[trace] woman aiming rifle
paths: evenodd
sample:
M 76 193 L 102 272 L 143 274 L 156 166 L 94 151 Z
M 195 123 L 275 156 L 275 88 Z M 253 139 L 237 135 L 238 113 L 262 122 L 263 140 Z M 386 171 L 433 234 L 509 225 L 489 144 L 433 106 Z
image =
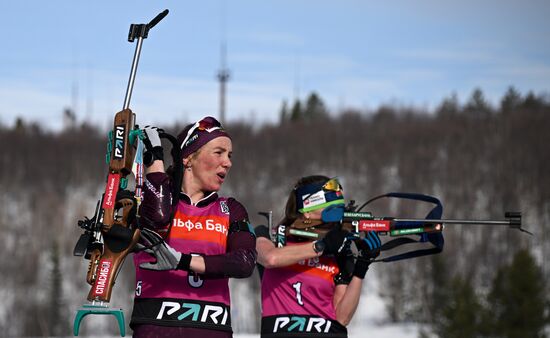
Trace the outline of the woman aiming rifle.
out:
M 162 149 L 158 129 L 150 127 L 144 129 L 146 177 L 140 213 L 140 224 L 142 228 L 142 245 L 146 250 L 135 255 L 136 279 L 136 291 L 132 317 L 130 325 L 134 331 L 134 337 L 232 337 L 228 278 L 242 278 L 250 276 L 254 268 L 256 256 L 254 235 L 250 230 L 247 211 L 237 200 L 218 196 L 217 192 L 221 187 L 231 167 L 232 143 L 230 137 L 217 120 L 211 117 L 207 117 L 194 124 L 190 124 L 179 134 L 178 139 L 182 152 L 183 176 L 179 196 L 174 196 L 172 185 L 179 180 L 165 173 Z
M 267 226 L 257 226 L 256 231 L 256 246 L 260 268 L 262 299 L 261 337 L 347 337 L 346 325 L 350 322 L 358 306 L 362 284 L 370 262 L 379 255 L 381 242 L 376 232 L 368 232 L 366 237 L 362 239 L 342 230 L 338 221 L 343 216 L 344 206 L 344 199 L 341 186 L 337 180 L 322 176 L 309 176 L 300 179 L 291 191 L 286 206 L 285 215 L 277 230 L 277 247 L 271 240 Z M 308 228 L 307 225 L 310 220 L 328 220 L 323 225 Z M 322 239 L 315 240 L 305 239 L 317 236 Z M 355 252 L 354 256 L 350 255 L 352 247 Z

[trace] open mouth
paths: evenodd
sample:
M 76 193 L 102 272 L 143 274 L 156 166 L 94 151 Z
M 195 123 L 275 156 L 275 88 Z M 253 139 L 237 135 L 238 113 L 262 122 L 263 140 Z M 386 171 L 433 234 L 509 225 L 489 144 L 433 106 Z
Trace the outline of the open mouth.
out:
M 220 179 L 224 180 L 226 176 L 226 173 L 218 173 L 217 175 Z

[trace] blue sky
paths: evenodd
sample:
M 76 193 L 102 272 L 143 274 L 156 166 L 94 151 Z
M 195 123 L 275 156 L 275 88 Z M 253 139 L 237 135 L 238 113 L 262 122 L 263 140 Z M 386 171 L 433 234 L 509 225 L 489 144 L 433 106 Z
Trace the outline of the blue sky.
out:
M 349 107 L 372 110 L 387 103 L 432 108 L 455 92 L 461 102 L 467 101 L 474 88 L 481 88 L 489 100 L 496 104 L 510 85 L 524 94 L 531 90 L 537 94 L 550 92 L 550 2 L 541 0 L 518 1 L 502 0 L 423 0 L 365 1 L 291 0 L 119 1 L 61 1 L 1 1 L 0 8 L 3 37 L 0 47 L 0 124 L 11 125 L 17 115 L 39 122 L 50 129 L 61 128 L 61 112 L 64 107 L 74 106 L 79 121 L 87 119 L 106 128 L 111 124 L 112 114 L 122 108 L 135 45 L 126 41 L 129 25 L 133 23 L 145 23 L 167 7 L 171 12 L 150 34 L 144 42 L 131 107 L 138 115 L 138 123 L 162 125 L 193 120 L 205 115 L 218 116 L 218 86 L 215 75 L 220 66 L 220 47 L 222 39 L 227 42 L 227 64 L 233 75 L 228 85 L 227 120 L 245 119 L 257 123 L 275 122 L 283 100 L 303 99 L 312 91 L 317 92 L 334 113 Z

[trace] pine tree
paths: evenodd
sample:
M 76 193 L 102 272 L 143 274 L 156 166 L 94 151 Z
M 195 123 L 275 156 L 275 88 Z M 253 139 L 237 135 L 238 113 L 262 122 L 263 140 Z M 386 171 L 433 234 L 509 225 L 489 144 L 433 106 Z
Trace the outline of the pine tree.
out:
M 489 104 L 486 100 L 484 95 L 481 89 L 477 88 L 473 92 L 468 102 L 465 107 L 465 111 L 475 116 L 480 117 L 484 117 L 491 114 L 491 108 Z
M 50 290 L 50 295 L 48 315 L 49 314 L 48 322 L 50 329 L 49 331 L 54 335 L 59 336 L 65 335 L 69 332 L 66 320 L 66 315 L 64 310 L 64 306 L 62 298 L 63 293 L 62 284 L 61 262 L 60 261 L 59 245 L 56 240 L 54 242 L 51 254 L 52 264 Z
M 288 105 L 287 101 L 285 100 L 284 99 L 280 110 L 280 124 L 282 124 L 286 123 L 289 118 Z
M 539 108 L 543 106 L 543 102 L 532 92 L 530 91 L 526 96 L 523 102 L 522 107 L 526 109 L 534 110 Z
M 511 265 L 500 268 L 493 282 L 491 291 L 488 296 L 489 310 L 493 319 L 490 329 L 493 336 L 509 338 L 522 338 L 526 337 L 539 338 L 545 337 L 544 331 L 545 325 L 550 324 L 548 316 L 548 296 L 545 283 L 541 269 L 536 264 L 535 260 L 527 250 L 520 250 L 516 254 Z
M 302 109 L 301 106 L 301 102 L 298 100 L 296 100 L 294 104 L 290 113 L 290 119 L 293 123 L 294 122 L 301 120 L 303 117 Z
M 458 101 L 458 98 L 456 94 L 454 94 L 450 97 L 444 99 L 436 110 L 438 115 L 443 116 L 450 116 L 457 115 L 460 111 L 460 105 Z
M 502 98 L 501 103 L 501 109 L 502 113 L 509 113 L 514 110 L 518 108 L 522 102 L 522 100 L 521 96 L 518 92 L 514 87 L 509 87 L 504 97 Z
M 435 331 L 439 337 L 446 338 L 472 338 L 481 336 L 480 332 L 482 323 L 481 318 L 482 310 L 482 306 L 470 282 L 459 277 L 454 277 L 450 284 L 449 297 L 441 312 L 441 318 L 437 323 L 435 327 Z
M 309 121 L 312 121 L 319 118 L 326 117 L 328 113 L 323 102 L 319 96 L 314 92 L 310 94 L 310 95 L 306 101 L 305 109 L 303 114 L 305 119 Z
M 431 263 L 430 276 L 428 283 L 430 286 L 426 299 L 428 311 L 427 317 L 428 321 L 435 325 L 441 320 L 439 313 L 441 309 L 441 306 L 447 302 L 449 295 L 449 289 L 448 284 L 450 283 L 448 275 L 449 272 L 446 264 L 445 255 L 435 255 L 430 258 Z

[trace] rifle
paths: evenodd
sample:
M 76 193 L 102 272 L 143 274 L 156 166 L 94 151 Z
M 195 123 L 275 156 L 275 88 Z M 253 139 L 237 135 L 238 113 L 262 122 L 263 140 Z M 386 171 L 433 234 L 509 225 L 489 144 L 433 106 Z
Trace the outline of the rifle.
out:
M 128 36 L 128 42 L 137 41 L 125 98 L 122 110 L 115 114 L 113 130 L 109 132 L 106 161 L 109 167 L 107 175 L 105 191 L 96 206 L 93 218 L 78 221 L 78 226 L 85 230 L 75 245 L 73 254 L 90 260 L 86 280 L 92 286 L 86 299 L 91 303 L 85 304 L 77 311 L 74 323 L 74 335 L 78 336 L 81 321 L 87 315 L 92 314 L 113 315 L 117 319 L 121 336 L 125 336 L 125 324 L 122 309 L 109 308 L 109 303 L 113 287 L 118 274 L 126 257 L 132 250 L 140 238 L 140 232 L 137 222 L 137 211 L 140 199 L 139 194 L 134 190 L 139 190 L 141 175 L 135 174 L 136 188 L 132 191 L 128 189 L 128 176 L 132 175 L 134 164 L 138 167 L 142 166 L 141 153 L 138 140 L 141 136 L 141 132 L 135 122 L 135 115 L 129 107 L 143 41 L 148 36 L 148 32 L 169 13 L 166 9 L 147 24 L 131 24 Z
M 474 225 L 507 226 L 512 229 L 516 229 L 531 235 L 533 234 L 522 228 L 522 212 L 505 211 L 505 220 L 441 219 L 443 206 L 437 197 L 422 194 L 393 192 L 373 197 L 358 208 L 353 200 L 347 204 L 337 219 L 324 220 L 306 219 L 298 219 L 290 226 L 275 231 L 269 227 L 272 238 L 279 247 L 286 243 L 286 236 L 290 235 L 313 240 L 322 238 L 330 229 L 322 226 L 327 223 L 339 223 L 343 229 L 352 232 L 355 236 L 362 237 L 366 231 L 376 231 L 379 235 L 397 237 L 386 242 L 381 246 L 381 251 L 388 251 L 406 244 L 431 243 L 431 248 L 415 250 L 384 258 L 375 260 L 375 262 L 388 262 L 434 254 L 442 252 L 444 244 L 443 233 L 444 225 Z M 370 212 L 361 212 L 361 209 L 372 202 L 382 198 L 393 198 L 413 200 L 435 204 L 432 209 L 425 218 L 416 218 L 376 217 Z M 419 238 L 406 237 L 411 235 Z

